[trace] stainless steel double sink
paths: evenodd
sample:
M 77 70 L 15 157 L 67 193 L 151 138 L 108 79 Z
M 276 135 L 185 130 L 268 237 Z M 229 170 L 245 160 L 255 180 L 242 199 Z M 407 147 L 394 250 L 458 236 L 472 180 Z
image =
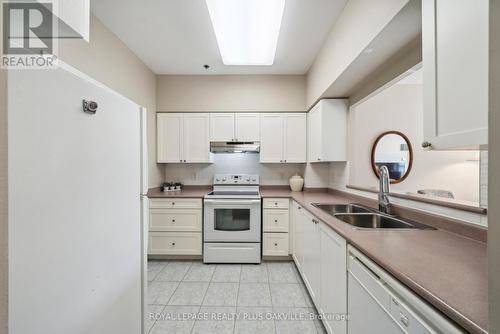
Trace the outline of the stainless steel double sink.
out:
M 357 229 L 434 229 L 434 228 L 423 224 L 392 216 L 384 214 L 375 210 L 359 204 L 329 204 L 313 203 L 312 205 L 322 210 L 332 216 L 348 224 Z

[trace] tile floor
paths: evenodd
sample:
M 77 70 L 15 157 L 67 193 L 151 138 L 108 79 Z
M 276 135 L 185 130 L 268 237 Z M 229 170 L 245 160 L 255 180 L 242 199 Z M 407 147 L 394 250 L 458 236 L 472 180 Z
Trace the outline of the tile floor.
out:
M 235 265 L 231 264 L 209 265 L 196 261 L 148 261 L 148 325 L 149 333 L 155 334 L 210 333 L 225 334 L 223 333 L 293 334 L 326 333 L 322 323 L 314 318 L 316 311 L 293 262 L 265 262 L 259 265 Z

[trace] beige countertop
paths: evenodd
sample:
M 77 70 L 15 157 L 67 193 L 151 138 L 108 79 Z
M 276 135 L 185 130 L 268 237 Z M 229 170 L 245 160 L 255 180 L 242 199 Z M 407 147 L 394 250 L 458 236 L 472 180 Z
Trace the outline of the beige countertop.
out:
M 335 193 L 321 192 L 292 192 L 285 187 L 262 187 L 261 192 L 262 198 L 292 198 L 312 214 L 343 236 L 346 240 L 421 297 L 471 333 L 486 333 L 488 321 L 487 249 L 486 243 L 440 229 L 434 230 L 399 231 L 391 230 L 357 230 L 313 206 L 312 203 L 349 203 L 353 200 L 339 192 Z M 147 197 L 156 198 L 201 198 L 210 191 L 211 187 L 186 186 L 181 192 L 165 193 L 158 188 L 150 189 Z M 426 223 L 425 219 L 420 222 Z
M 442 230 L 407 230 L 403 231 L 357 230 L 313 206 L 312 203 L 349 203 L 350 199 L 337 193 L 293 192 L 283 189 L 262 189 L 261 193 L 263 197 L 290 197 L 319 219 L 328 225 L 341 235 L 351 244 L 420 296 L 467 330 L 473 333 L 487 333 L 488 319 L 487 248 L 485 243 Z

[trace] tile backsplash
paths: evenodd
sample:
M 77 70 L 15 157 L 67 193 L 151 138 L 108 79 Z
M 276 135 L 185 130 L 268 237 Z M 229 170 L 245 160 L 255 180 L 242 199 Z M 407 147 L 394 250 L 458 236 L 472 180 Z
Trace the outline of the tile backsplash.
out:
M 481 151 L 480 154 L 480 204 L 483 208 L 488 206 L 488 151 Z
M 214 155 L 214 162 L 211 164 L 165 164 L 165 170 L 166 180 L 173 181 L 178 181 L 187 185 L 211 185 L 214 174 L 232 173 L 251 174 L 256 174 L 260 175 L 260 183 L 263 185 L 288 185 L 289 178 L 295 174 L 304 175 L 305 164 L 263 164 L 259 163 L 259 154 L 241 153 L 220 153 Z M 315 172 L 311 172 L 311 179 L 317 179 L 318 177 Z M 328 177 L 328 169 L 325 176 Z

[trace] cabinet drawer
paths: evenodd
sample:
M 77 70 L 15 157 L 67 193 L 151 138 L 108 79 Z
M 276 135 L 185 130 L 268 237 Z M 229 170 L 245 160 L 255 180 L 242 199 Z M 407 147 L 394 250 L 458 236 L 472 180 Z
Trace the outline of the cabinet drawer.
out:
M 202 255 L 202 233 L 184 232 L 149 232 L 149 237 L 148 254 L 155 255 L 165 254 L 170 255 Z
M 289 244 L 288 233 L 263 233 L 263 256 L 288 256 L 289 252 L 289 247 L 288 249 Z
M 195 198 L 179 198 L 165 199 L 149 198 L 150 208 L 202 208 L 202 200 Z
M 263 226 L 264 232 L 288 232 L 289 228 L 289 209 L 263 209 Z
M 183 232 L 181 231 L 202 232 L 202 210 L 198 209 L 169 209 L 158 208 L 154 209 L 150 209 L 149 222 L 149 231 L 176 231 Z
M 288 209 L 289 207 L 289 199 L 287 198 L 267 198 L 263 199 L 263 208 L 271 208 Z

